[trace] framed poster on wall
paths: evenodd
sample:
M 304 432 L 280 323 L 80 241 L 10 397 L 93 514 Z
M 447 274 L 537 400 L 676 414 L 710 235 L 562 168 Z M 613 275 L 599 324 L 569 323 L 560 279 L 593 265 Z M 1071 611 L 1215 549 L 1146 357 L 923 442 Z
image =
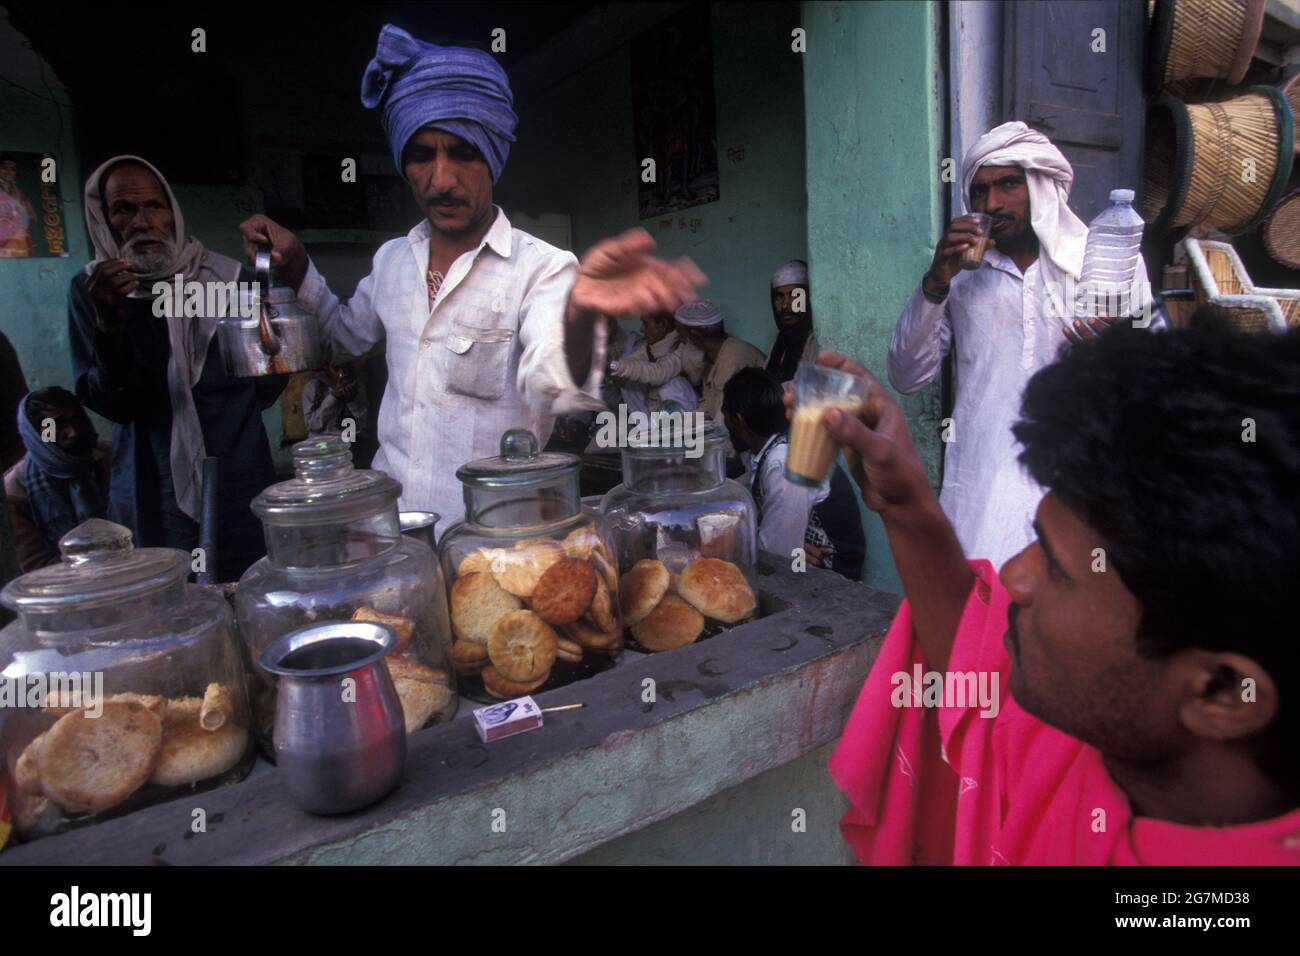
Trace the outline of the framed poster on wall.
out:
M 52 176 L 44 164 L 48 156 L 40 153 L 7 151 L 0 147 L 0 259 L 68 256 L 68 240 L 64 222 L 64 213 L 57 183 L 48 181 Z
M 720 199 L 711 33 L 708 4 L 693 5 L 636 38 L 631 45 L 634 126 L 638 169 L 645 169 L 644 160 L 654 159 L 654 181 L 647 182 L 644 172 L 638 178 L 639 215 L 642 220 Z

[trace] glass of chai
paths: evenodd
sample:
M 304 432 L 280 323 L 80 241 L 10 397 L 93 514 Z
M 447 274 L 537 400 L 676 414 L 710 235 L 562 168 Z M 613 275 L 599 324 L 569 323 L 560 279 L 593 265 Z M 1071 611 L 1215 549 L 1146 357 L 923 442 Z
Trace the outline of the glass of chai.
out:
M 839 447 L 822 422 L 822 412 L 828 408 L 837 408 L 848 414 L 857 414 L 868 393 L 868 380 L 819 364 L 806 362 L 799 365 L 794 380 L 795 398 L 789 436 L 789 446 L 784 477 L 796 484 L 809 487 L 819 486 L 826 478 L 839 452 Z
M 979 236 L 974 239 L 974 244 L 963 251 L 960 260 L 960 269 L 973 271 L 979 268 L 988 247 L 991 230 L 991 217 L 984 213 L 970 213 L 968 217 L 977 220 L 980 232 Z

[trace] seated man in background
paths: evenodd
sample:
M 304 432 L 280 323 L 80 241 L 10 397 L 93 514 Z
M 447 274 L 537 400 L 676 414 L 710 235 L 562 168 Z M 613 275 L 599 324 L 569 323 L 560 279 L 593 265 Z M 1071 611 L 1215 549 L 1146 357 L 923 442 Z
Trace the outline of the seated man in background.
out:
M 687 341 L 702 353 L 708 365 L 701 388 L 702 409 L 710 420 L 720 422 L 722 418 L 723 390 L 732 376 L 742 368 L 764 366 L 764 355 L 753 345 L 727 333 L 720 309 L 713 301 L 701 299 L 681 305 L 674 315 L 679 327 L 684 329 Z
M 638 411 L 645 413 L 657 410 L 663 401 L 675 401 L 683 411 L 694 411 L 700 401 L 694 389 L 683 373 L 680 355 L 681 344 L 675 332 L 672 313 L 646 313 L 641 316 L 641 336 L 627 345 L 622 353 L 610 363 L 610 376 L 620 389 L 620 400 L 628 406 L 629 412 Z
M 1158 335 L 1118 328 L 1041 370 L 1029 381 L 1014 430 L 1025 466 L 1046 491 L 1036 511 L 1035 539 L 997 571 L 986 559 L 969 561 L 931 489 L 899 408 L 876 381 L 859 417 L 827 411 L 824 420 L 844 451 L 866 502 L 883 520 L 907 598 L 894 621 L 829 765 L 852 805 L 840 827 L 861 861 L 879 864 L 1300 864 L 1300 761 L 1296 753 L 1300 658 L 1292 632 L 1294 585 L 1300 578 L 1300 330 L 1281 336 L 1185 331 Z M 822 352 L 822 360 L 864 375 L 849 359 Z M 924 686 L 907 686 L 925 670 Z
M 820 349 L 814 332 L 811 308 L 808 296 L 808 266 L 803 260 L 791 260 L 776 268 L 771 281 L 771 307 L 778 334 L 768 355 L 766 369 L 782 382 L 792 381 L 800 362 L 815 362 Z
M 744 368 L 731 377 L 724 390 L 723 413 L 731 440 L 737 449 L 754 453 L 747 484 L 757 507 L 758 548 L 788 558 L 795 549 L 804 549 L 809 563 L 833 570 L 852 580 L 859 580 L 865 555 L 865 538 L 855 493 L 844 471 L 836 464 L 829 479 L 819 487 L 807 487 L 787 481 L 784 472 L 788 449 L 788 431 L 782 385 L 770 372 L 759 368 Z
M 4 485 L 19 565 L 23 573 L 60 562 L 59 538 L 87 519 L 106 517 L 108 486 L 108 443 L 99 443 L 97 433 L 81 405 L 71 393 L 62 388 L 52 387 L 30 392 L 20 404 L 17 420 L 26 454 L 4 474 Z

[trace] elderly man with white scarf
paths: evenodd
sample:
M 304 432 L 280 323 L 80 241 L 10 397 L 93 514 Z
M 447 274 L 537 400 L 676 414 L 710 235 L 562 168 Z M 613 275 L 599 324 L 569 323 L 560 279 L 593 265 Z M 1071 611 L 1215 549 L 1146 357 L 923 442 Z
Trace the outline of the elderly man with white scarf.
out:
M 136 546 L 166 546 L 188 551 L 198 546 L 202 461 L 206 455 L 219 458 L 218 551 L 215 571 L 221 581 L 236 581 L 247 567 L 266 552 L 261 525 L 248 507 L 252 498 L 275 480 L 274 465 L 260 413 L 276 401 L 288 378 L 238 379 L 226 374 L 215 337 L 219 315 L 206 315 L 205 302 L 197 304 L 199 316 L 174 307 L 163 319 L 154 314 L 153 284 L 181 275 L 185 283 L 227 283 L 240 278 L 240 263 L 211 251 L 186 231 L 184 216 L 168 182 L 158 169 L 139 156 L 121 155 L 104 162 L 86 181 L 83 208 L 95 258 L 72 282 L 69 297 L 70 340 L 77 398 L 87 407 L 115 423 L 108 518 L 132 529 Z
M 241 224 L 247 254 L 269 239 L 284 282 L 298 290 L 298 302 L 318 315 L 336 362 L 362 356 L 383 342 L 389 375 L 378 418 L 379 451 L 373 464 L 402 483 L 401 507 L 441 513 L 440 532 L 463 513 L 463 492 L 454 472 L 464 462 L 496 454 L 504 431 L 528 427 L 544 445 L 559 414 L 603 410 L 599 396 L 606 363 L 604 316 L 674 309 L 706 280 L 689 260 L 667 263 L 650 255 L 655 242 L 641 229 L 597 244 L 582 261 L 518 229 L 492 201 L 493 188 L 507 161 L 517 121 L 507 74 L 488 52 L 424 43 L 399 28 L 386 25 L 362 80 L 362 104 L 379 110 L 394 162 L 406 181 L 424 217 L 407 235 L 387 242 L 375 254 L 372 270 L 346 303 L 328 288 L 295 235 L 262 215 Z
M 1042 491 L 1019 465 L 1011 429 L 1025 384 L 1038 369 L 1052 362 L 1065 341 L 1078 342 L 1104 328 L 1104 320 L 1070 324 L 1060 315 L 1082 268 L 1087 226 L 1066 206 L 1074 172 L 1062 153 L 1044 136 L 1021 122 L 1008 122 L 988 132 L 975 143 L 963 161 L 963 199 L 972 211 L 990 215 L 992 242 L 978 270 L 961 271 L 960 258 L 980 231 L 969 214 L 953 220 L 938 243 L 932 264 L 905 307 L 894 330 L 888 356 L 888 379 L 903 395 L 918 392 L 937 377 L 945 354 L 955 348 L 955 406 L 945 432 L 946 455 L 940 503 L 955 527 L 965 553 L 1001 564 L 1034 540 L 1033 519 Z M 1147 273 L 1139 257 L 1137 281 L 1146 289 Z

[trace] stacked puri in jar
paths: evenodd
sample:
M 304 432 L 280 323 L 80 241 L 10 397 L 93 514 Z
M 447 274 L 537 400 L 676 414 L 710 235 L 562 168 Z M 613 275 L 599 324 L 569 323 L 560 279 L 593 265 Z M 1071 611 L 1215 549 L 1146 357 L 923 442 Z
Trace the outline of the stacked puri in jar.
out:
M 521 539 L 511 547 L 479 547 L 461 560 L 451 592 L 451 616 L 454 639 L 451 658 L 458 675 L 479 675 L 488 694 L 501 700 L 529 694 L 549 681 L 556 660 L 579 664 L 587 653 L 616 657 L 621 649 L 621 627 L 618 611 L 619 582 L 608 550 L 598 534 L 587 525 L 571 531 L 563 540 L 536 538 Z
M 730 626 L 752 618 L 757 610 L 757 598 L 740 568 L 732 562 L 712 557 L 699 557 L 687 563 L 679 574 L 673 574 L 663 562 L 649 558 L 640 560 L 622 576 L 621 585 L 623 618 L 637 643 L 649 651 L 664 651 L 691 644 L 704 632 L 707 618 Z

